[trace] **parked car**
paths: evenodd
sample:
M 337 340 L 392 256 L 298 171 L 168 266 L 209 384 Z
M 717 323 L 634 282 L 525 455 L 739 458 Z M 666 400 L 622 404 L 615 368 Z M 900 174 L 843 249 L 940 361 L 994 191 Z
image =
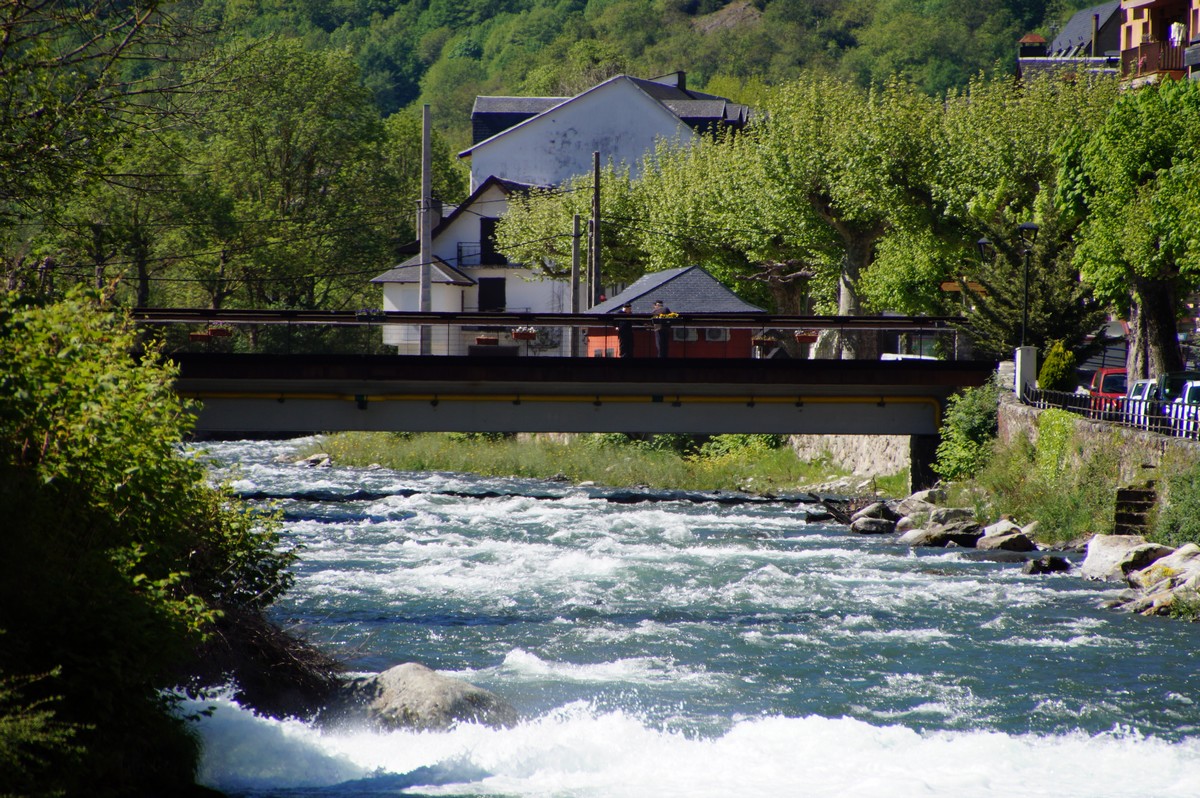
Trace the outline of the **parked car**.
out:
M 1189 380 L 1183 384 L 1177 398 L 1166 407 L 1175 435 L 1193 438 L 1200 436 L 1200 380 Z
M 1141 379 L 1130 384 L 1125 398 L 1124 411 L 1127 424 L 1145 429 L 1159 429 L 1163 424 L 1164 418 L 1158 391 L 1158 381 L 1154 379 Z
M 1110 418 L 1121 415 L 1127 391 L 1127 370 L 1123 368 L 1101 367 L 1094 374 L 1088 392 L 1091 397 L 1090 408 L 1092 415 L 1103 418 Z

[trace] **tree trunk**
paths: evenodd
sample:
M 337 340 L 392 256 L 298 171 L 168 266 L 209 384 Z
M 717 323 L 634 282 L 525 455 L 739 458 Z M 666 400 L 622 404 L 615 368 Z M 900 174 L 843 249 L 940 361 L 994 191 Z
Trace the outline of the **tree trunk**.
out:
M 1134 277 L 1130 318 L 1130 338 L 1127 362 L 1128 375 L 1130 380 L 1151 378 L 1182 369 L 1184 365 L 1176 329 L 1176 317 L 1177 305 L 1173 282 L 1169 280 L 1152 280 Z
M 845 247 L 845 258 L 839 279 L 838 316 L 861 316 L 861 301 L 856 289 L 861 274 L 871 263 L 874 247 L 879 231 L 867 231 L 842 230 Z M 878 336 L 872 331 L 843 333 L 839 335 L 840 359 L 876 359 L 879 353 Z

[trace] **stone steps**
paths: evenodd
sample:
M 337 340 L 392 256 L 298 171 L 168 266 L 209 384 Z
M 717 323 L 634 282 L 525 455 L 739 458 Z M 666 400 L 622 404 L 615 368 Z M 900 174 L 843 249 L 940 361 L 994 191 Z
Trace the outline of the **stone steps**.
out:
M 1117 490 L 1114 515 L 1114 534 L 1125 535 L 1144 535 L 1148 530 L 1149 519 L 1157 498 L 1157 493 L 1152 480 L 1141 486 L 1121 488 Z

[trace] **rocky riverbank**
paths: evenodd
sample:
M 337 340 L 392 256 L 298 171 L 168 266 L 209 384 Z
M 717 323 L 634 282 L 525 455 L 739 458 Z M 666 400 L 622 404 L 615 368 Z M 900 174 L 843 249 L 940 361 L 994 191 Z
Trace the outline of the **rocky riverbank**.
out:
M 1036 523 L 1023 527 L 1004 517 L 985 525 L 972 508 L 945 506 L 946 493 L 938 489 L 920 491 L 902 500 L 875 501 L 850 517 L 850 530 L 856 534 L 895 535 L 898 542 L 914 547 L 957 547 L 995 553 L 1006 553 L 1029 573 L 1076 572 L 1085 579 L 1126 583 L 1128 589 L 1106 606 L 1147 615 L 1193 615 L 1200 606 L 1200 546 L 1190 543 L 1177 549 L 1153 543 L 1138 535 L 1097 535 L 1064 548 L 1050 549 L 1037 543 Z M 1085 555 L 1077 565 L 1067 555 L 1073 553 Z

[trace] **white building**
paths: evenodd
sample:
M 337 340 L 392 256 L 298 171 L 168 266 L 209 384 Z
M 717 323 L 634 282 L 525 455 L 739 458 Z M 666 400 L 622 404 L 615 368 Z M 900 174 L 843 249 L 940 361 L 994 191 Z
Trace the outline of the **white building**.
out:
M 682 72 L 651 81 L 618 75 L 574 97 L 477 97 L 472 116 L 474 145 L 458 155 L 471 160 L 471 196 L 435 225 L 432 238 L 431 311 L 570 312 L 569 283 L 508 261 L 494 249 L 495 222 L 506 212 L 509 195 L 537 186 L 552 187 L 593 170 L 593 152 L 600 152 L 604 163 L 629 166 L 635 174 L 644 156 L 665 140 L 686 147 L 706 133 L 728 127 L 739 129 L 747 122 L 748 108 L 719 97 L 687 90 Z M 383 285 L 383 310 L 419 310 L 419 253 L 371 281 Z M 436 354 L 467 354 L 477 331 L 464 330 L 451 335 L 436 327 L 431 350 Z M 419 353 L 419 329 L 410 325 L 388 325 L 383 340 L 403 353 Z M 536 345 L 520 347 L 522 352 L 558 350 L 560 341 L 542 334 Z

